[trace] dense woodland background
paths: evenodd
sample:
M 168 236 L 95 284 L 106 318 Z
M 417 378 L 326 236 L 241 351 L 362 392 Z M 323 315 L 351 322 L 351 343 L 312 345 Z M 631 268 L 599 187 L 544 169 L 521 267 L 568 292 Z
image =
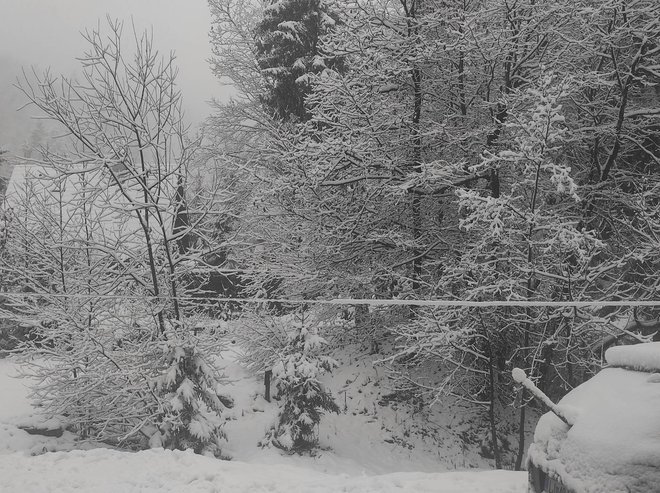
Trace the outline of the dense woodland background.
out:
M 607 306 L 607 302 L 657 300 L 660 239 L 660 7 L 655 0 L 412 0 L 351 2 L 314 0 L 209 0 L 213 17 L 211 70 L 238 93 L 230 103 L 215 103 L 214 114 L 199 135 L 191 135 L 183 123 L 174 62 L 155 53 L 149 38 L 110 19 L 103 29 L 89 31 L 80 79 L 28 73 L 20 85 L 26 97 L 68 137 L 46 139 L 19 167 L 26 178 L 2 208 L 0 239 L 1 310 L 10 327 L 33 327 L 24 345 L 42 379 L 37 393 L 47 411 L 67 415 L 80 434 L 120 444 L 153 443 L 221 454 L 223 413 L 232 400 L 218 391 L 213 359 L 227 342 L 210 330 L 218 317 L 242 320 L 235 336 L 244 349 L 244 363 L 256 372 L 272 372 L 281 400 L 282 414 L 262 444 L 300 452 L 314 445 L 319 412 L 340 410 L 318 378 L 338 365 L 332 352 L 359 343 L 388 371 L 398 398 L 411 406 L 442 406 L 446 399 L 460 399 L 483 411 L 476 426 L 487 430 L 496 467 L 522 467 L 527 409 L 535 405 L 511 382 L 511 368 L 522 367 L 550 397 L 559 397 L 599 369 L 607 345 L 650 340 L 659 326 L 655 307 Z M 500 435 L 513 427 L 519 434 L 514 454 L 503 458 Z M 408 300 L 412 304 L 347 303 L 322 306 L 316 302 L 329 299 Z M 420 307 L 414 300 L 455 300 L 451 307 Z M 567 304 L 575 301 L 601 302 L 584 308 Z

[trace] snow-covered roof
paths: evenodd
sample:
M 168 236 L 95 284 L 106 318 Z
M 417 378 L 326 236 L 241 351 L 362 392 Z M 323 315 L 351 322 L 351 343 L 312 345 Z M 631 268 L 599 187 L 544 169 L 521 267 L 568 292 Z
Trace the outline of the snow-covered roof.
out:
M 32 176 L 39 177 L 44 177 L 42 167 L 25 165 L 15 165 L 9 175 L 8 183 L 6 191 L 6 200 L 11 203 L 16 203 L 21 192 L 21 190 L 24 185 Z
M 48 191 L 53 191 L 55 187 L 53 181 L 57 173 L 53 168 L 36 164 L 17 164 L 13 169 L 8 182 L 6 193 L 6 201 L 10 207 L 18 207 L 26 201 L 30 201 L 36 194 L 41 194 Z M 74 197 L 74 188 L 70 186 L 64 188 L 63 193 L 61 198 L 62 202 L 70 202 Z M 73 177 L 69 177 L 69 181 L 77 181 Z
M 660 380 L 653 374 L 621 368 L 606 368 L 591 379 L 571 391 L 559 402 L 559 406 L 574 409 L 576 417 L 574 424 L 571 428 L 552 413 L 547 413 L 540 419 L 535 432 L 534 441 L 529 450 L 530 461 L 575 491 L 586 493 L 641 493 L 660 492 Z M 660 350 L 660 344 L 643 348 L 613 352 L 613 362 L 629 364 L 632 352 L 648 356 L 648 352 Z

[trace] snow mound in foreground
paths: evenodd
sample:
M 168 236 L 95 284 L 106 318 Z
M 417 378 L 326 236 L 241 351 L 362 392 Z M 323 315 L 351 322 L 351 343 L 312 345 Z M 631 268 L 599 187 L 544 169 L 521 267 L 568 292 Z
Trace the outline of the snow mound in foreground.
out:
M 233 493 L 254 492 L 285 493 L 328 493 L 332 492 L 361 493 L 415 492 L 452 493 L 524 493 L 526 489 L 526 474 L 522 472 L 500 471 L 442 473 L 400 473 L 377 476 L 350 477 L 329 475 L 301 468 L 284 465 L 259 465 L 237 462 L 227 462 L 196 455 L 191 452 L 168 451 L 157 449 L 135 453 L 103 449 L 87 451 L 59 452 L 30 457 L 19 454 L 0 456 L 0 476 L 2 483 L 0 490 L 27 493 L 48 492 L 67 493 L 74 492 L 97 493 L 179 493 L 224 492 Z

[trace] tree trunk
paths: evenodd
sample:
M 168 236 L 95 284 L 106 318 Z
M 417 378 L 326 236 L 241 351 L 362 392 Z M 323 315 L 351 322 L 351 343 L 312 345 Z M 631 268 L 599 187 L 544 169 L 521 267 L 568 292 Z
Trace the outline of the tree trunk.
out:
M 489 420 L 493 454 L 495 461 L 495 465 L 497 469 L 502 469 L 501 458 L 497 436 L 495 409 L 496 395 L 497 393 L 495 385 L 495 369 L 494 367 L 495 363 L 493 355 L 492 346 L 489 351 L 489 377 L 490 391 L 489 414 Z

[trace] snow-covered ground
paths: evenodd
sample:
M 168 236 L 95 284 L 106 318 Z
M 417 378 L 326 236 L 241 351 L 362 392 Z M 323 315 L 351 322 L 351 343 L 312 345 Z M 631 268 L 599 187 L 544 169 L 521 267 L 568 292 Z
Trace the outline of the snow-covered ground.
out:
M 320 429 L 321 449 L 314 457 L 283 454 L 277 449 L 261 449 L 256 445 L 277 414 L 276 403 L 266 403 L 261 396 L 260 381 L 230 362 L 225 370 L 233 386 L 236 403 L 226 427 L 229 443 L 226 450 L 233 460 L 221 461 L 184 452 L 155 449 L 136 453 L 100 448 L 81 450 L 89 447 L 76 442 L 75 436 L 66 431 L 60 438 L 31 435 L 18 427 L 28 424 L 34 425 L 37 419 L 27 397 L 28 391 L 23 380 L 15 378 L 17 367 L 11 359 L 0 359 L 0 493 L 85 492 L 159 492 L 288 492 L 353 492 L 522 493 L 526 491 L 526 473 L 503 471 L 439 472 L 460 467 L 460 451 L 453 445 L 438 449 L 434 455 L 428 451 L 431 445 L 414 438 L 414 430 L 405 431 L 408 416 L 390 407 L 381 407 L 373 403 L 381 397 L 372 385 L 352 385 L 345 395 L 337 396 L 344 413 L 326 417 Z M 348 381 L 357 377 L 369 381 L 371 370 L 349 366 L 333 378 Z M 407 432 L 415 446 L 402 446 L 400 440 Z
M 437 472 L 471 468 L 492 469 L 491 460 L 479 456 L 477 446 L 467 447 L 460 437 L 471 417 L 466 410 L 458 405 L 454 408 L 447 407 L 440 413 L 429 416 L 396 402 L 389 402 L 390 390 L 384 386 L 383 370 L 374 367 L 370 362 L 378 357 L 360 354 L 360 358 L 350 358 L 345 350 L 334 357 L 345 360 L 332 373 L 323 377 L 325 385 L 333 394 L 342 411 L 340 414 L 325 414 L 319 426 L 320 449 L 314 457 L 304 456 L 294 458 L 298 463 L 324 473 L 360 475 L 371 475 L 395 472 Z M 227 413 L 231 419 L 224 425 L 229 441 L 226 452 L 235 460 L 273 464 L 291 464 L 291 456 L 281 454 L 278 449 L 262 449 L 255 446 L 264 436 L 266 431 L 276 419 L 279 405 L 275 402 L 267 403 L 263 398 L 263 386 L 260 377 L 248 375 L 242 367 L 234 362 L 231 354 L 226 354 L 219 362 L 229 382 L 224 392 L 235 398 L 236 407 Z
M 440 473 L 399 473 L 371 476 L 328 475 L 299 466 L 258 464 L 211 459 L 186 452 L 155 450 L 133 453 L 96 449 L 98 450 L 50 453 L 34 457 L 14 454 L 0 458 L 0 490 L 4 492 L 59 492 L 113 493 L 220 492 L 323 493 L 336 492 L 377 493 L 400 492 L 475 493 L 523 493 L 525 489 L 524 474 L 504 471 Z

